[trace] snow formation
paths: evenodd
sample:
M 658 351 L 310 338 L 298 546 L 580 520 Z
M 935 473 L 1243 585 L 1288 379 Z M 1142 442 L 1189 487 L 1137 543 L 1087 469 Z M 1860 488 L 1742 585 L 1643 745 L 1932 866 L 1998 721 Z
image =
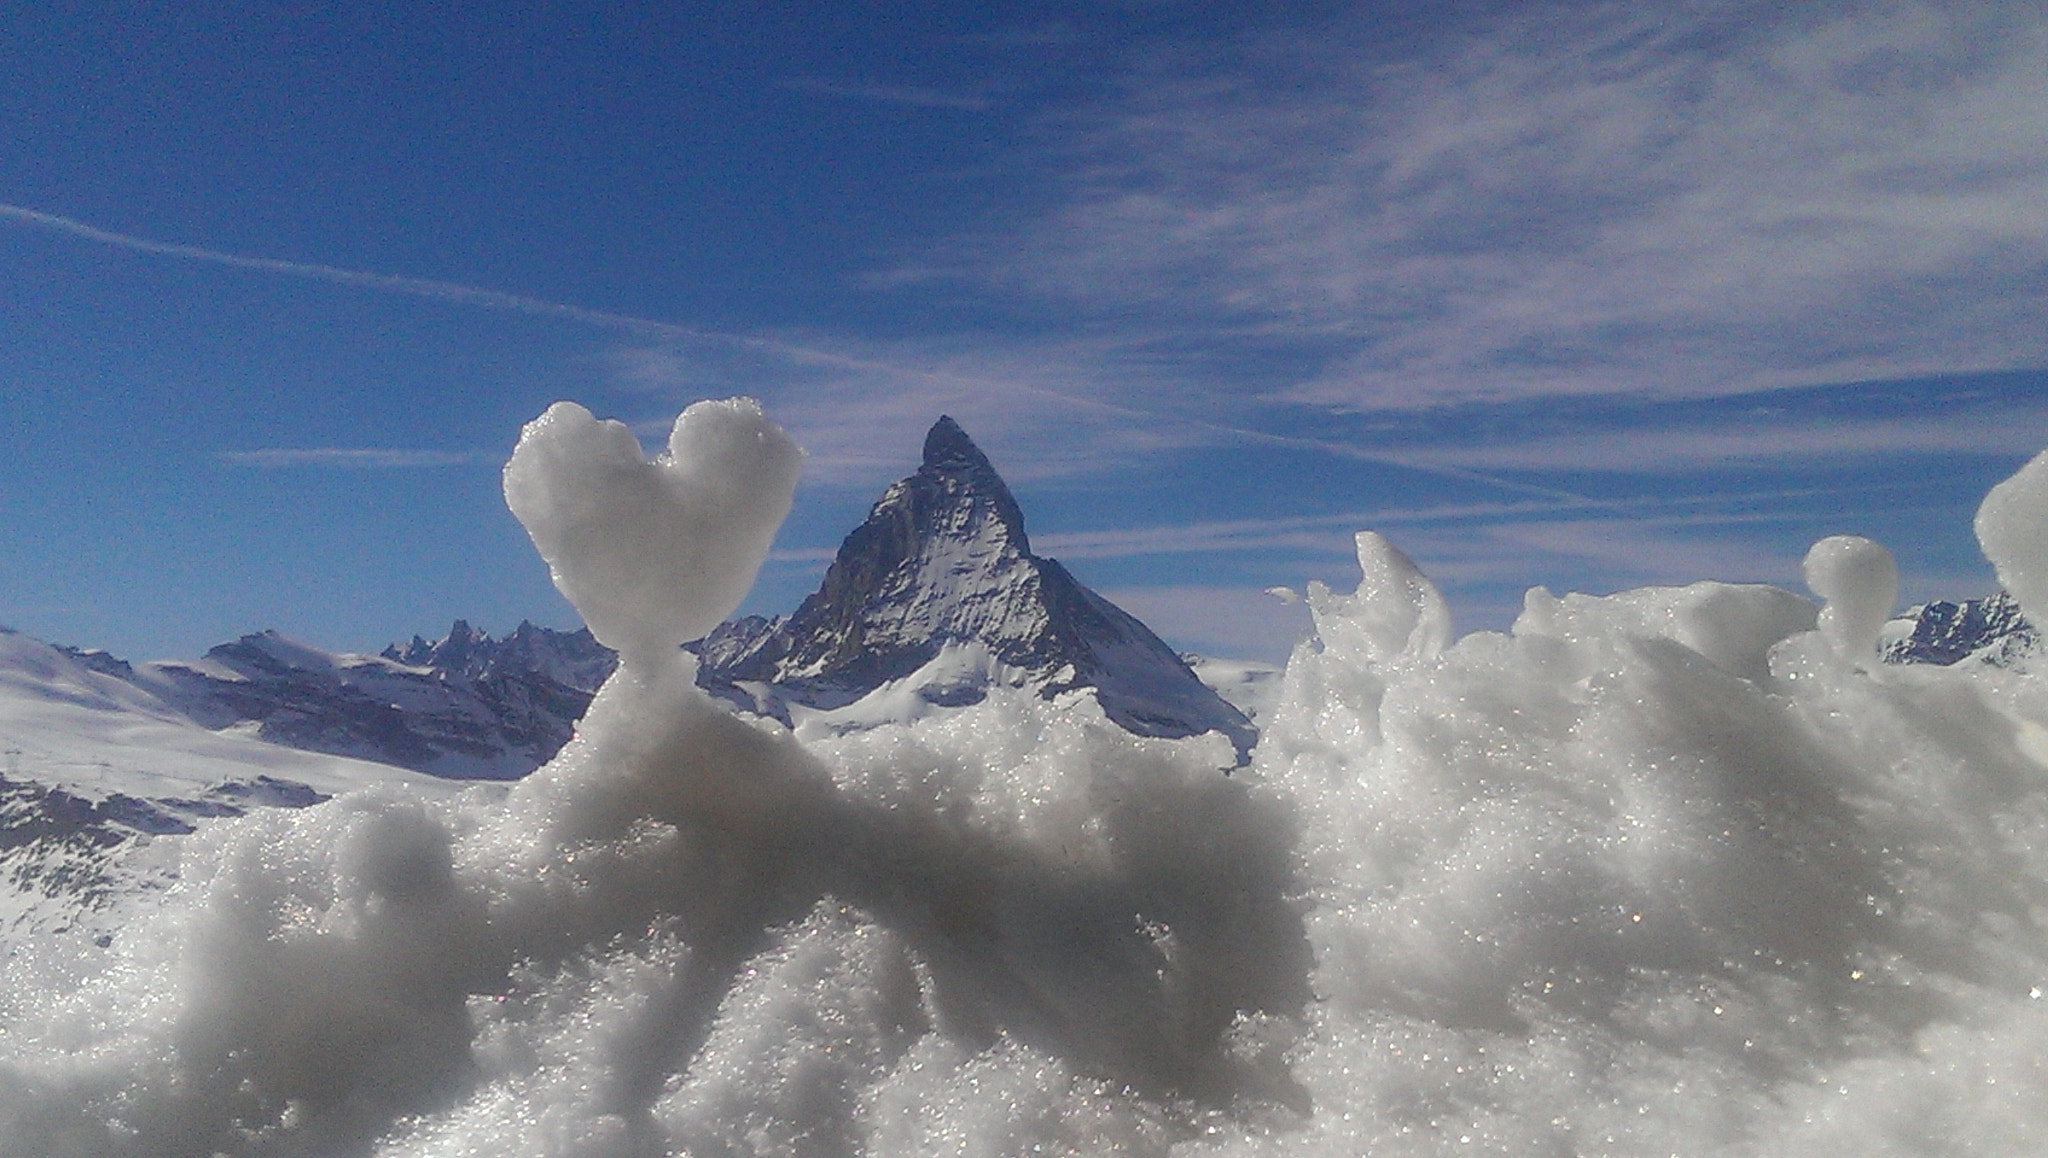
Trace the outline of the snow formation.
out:
M 1877 661 L 1879 637 L 1896 604 L 1899 584 L 1896 563 L 1889 551 L 1877 543 L 1859 536 L 1839 535 L 1824 538 L 1813 545 L 1802 564 L 1806 585 L 1824 601 L 1818 617 L 1818 629 L 1834 650 L 1850 662 L 1865 664 Z
M 665 453 L 647 462 L 632 432 L 616 420 L 599 421 L 575 402 L 559 402 L 526 427 L 503 476 L 507 503 L 527 529 L 562 592 L 575 604 L 595 637 L 614 651 L 668 652 L 711 631 L 744 598 L 788 509 L 801 462 L 801 450 L 749 399 L 694 403 L 676 419 Z
M 703 441 L 671 442 L 671 467 L 627 464 L 620 439 L 561 407 L 530 430 L 506 477 L 517 510 L 585 616 L 623 655 L 573 743 L 507 795 L 433 798 L 394 785 L 210 824 L 176 842 L 178 878 L 166 895 L 135 898 L 122 937 L 11 942 L 0 989 L 0 1153 L 129 1155 L 1436 1155 L 2038 1155 L 2048 1119 L 2048 687 L 2025 671 L 1873 662 L 1890 595 L 1890 558 L 1864 540 L 1824 540 L 1807 572 L 1825 607 L 1778 589 L 1708 582 L 1599 597 L 1532 590 L 1512 631 L 1453 637 L 1436 587 L 1387 541 L 1361 534 L 1359 590 L 1308 589 L 1319 635 L 1295 652 L 1250 768 L 1222 776 L 1223 736 L 1135 737 L 1093 704 L 993 690 L 979 705 L 901 725 L 808 740 L 729 712 L 696 687 L 680 640 L 729 612 L 789 497 L 781 472 L 745 472 L 723 487 L 645 482 L 787 443 L 748 405 L 727 403 Z M 1986 501 L 1984 544 L 2024 604 L 2048 564 L 2048 494 L 2029 480 Z M 666 536 L 692 578 L 630 578 L 645 541 Z
M 2048 501 L 2048 451 L 2043 451 L 2010 478 L 1994 487 L 1984 500 L 1975 519 L 1975 530 L 1987 558 L 1993 563 L 2003 589 L 2016 599 L 2024 616 L 2034 623 L 2048 622 L 2048 521 L 2038 516 Z

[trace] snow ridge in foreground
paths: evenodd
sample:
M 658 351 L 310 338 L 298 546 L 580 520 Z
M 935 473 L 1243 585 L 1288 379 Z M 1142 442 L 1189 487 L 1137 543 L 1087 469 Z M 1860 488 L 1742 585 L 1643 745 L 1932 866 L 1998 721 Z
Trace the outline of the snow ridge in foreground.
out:
M 1708 583 L 1595 597 L 1532 591 L 1512 631 L 1453 638 L 1433 584 L 1383 537 L 1359 536 L 1360 589 L 1308 588 L 1318 636 L 1295 652 L 1250 768 L 1222 776 L 1223 737 L 1143 738 L 1115 726 L 1085 697 L 1063 705 L 999 690 L 962 711 L 808 742 L 722 711 L 696 688 L 676 631 L 723 614 L 733 573 L 759 563 L 752 517 L 697 524 L 728 566 L 672 616 L 624 590 L 622 666 L 598 694 L 579 740 L 501 800 L 378 789 L 220 822 L 178 841 L 178 880 L 112 945 L 24 944 L 0 986 L 0 1140 L 34 1154 L 1470 1154 L 2035 1154 L 2048 1127 L 2048 911 L 2048 688 L 2026 671 L 1878 663 L 1889 556 L 1862 539 L 1820 543 L 1807 571 L 1825 607 L 1776 588 Z M 1979 534 L 2024 607 L 2048 563 L 2048 466 L 2010 483 Z M 574 436 L 515 467 L 544 492 L 537 543 L 582 558 L 633 536 L 632 512 L 572 534 L 578 489 L 602 474 L 565 451 Z M 758 411 L 727 405 L 733 446 L 777 443 Z

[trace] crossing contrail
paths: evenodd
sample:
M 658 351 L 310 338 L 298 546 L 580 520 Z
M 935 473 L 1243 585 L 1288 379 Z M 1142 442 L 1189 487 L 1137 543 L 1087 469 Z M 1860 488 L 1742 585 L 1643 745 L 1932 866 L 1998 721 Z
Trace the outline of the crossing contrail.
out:
M 1280 435 L 1184 414 L 1165 414 L 1007 379 L 997 380 L 914 367 L 757 336 L 702 329 L 446 281 L 370 272 L 320 263 L 244 255 L 193 245 L 161 241 L 105 229 L 74 219 L 0 201 L 0 218 L 119 248 L 447 302 L 577 322 L 653 338 L 714 342 L 765 351 L 800 364 L 831 366 L 903 380 L 939 381 L 1036 395 L 1074 407 L 1145 421 L 1187 426 L 1225 440 L 1312 450 L 1352 459 L 1382 462 L 1434 475 L 1484 483 L 1514 492 L 1582 502 L 1584 496 L 1384 450 L 1363 448 L 1327 439 Z
M 440 280 L 375 273 L 324 264 L 244 255 L 192 245 L 161 241 L 108 230 L 75 219 L 0 202 L 0 217 L 99 243 L 140 252 L 187 258 L 229 267 L 261 271 L 355 287 L 395 292 L 454 303 L 562 319 L 659 337 L 749 341 L 744 338 L 608 311 L 598 310 Z

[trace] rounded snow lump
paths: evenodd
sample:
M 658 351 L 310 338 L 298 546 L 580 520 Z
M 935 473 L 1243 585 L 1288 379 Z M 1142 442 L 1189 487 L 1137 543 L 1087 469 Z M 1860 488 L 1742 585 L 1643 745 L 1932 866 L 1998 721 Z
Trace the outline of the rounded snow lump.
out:
M 506 500 L 550 567 L 553 580 L 599 640 L 626 656 L 658 656 L 711 630 L 743 600 L 790 505 L 803 453 L 751 397 L 693 403 L 677 417 L 664 453 L 647 462 L 633 433 L 617 420 L 600 421 L 575 402 L 558 402 L 525 427 L 503 475 Z
M 1853 662 L 1874 659 L 1879 635 L 1895 604 L 1899 586 L 1898 566 L 1889 550 L 1868 538 L 1841 534 L 1819 540 L 1809 549 L 1802 567 L 1807 586 L 1825 602 L 1818 618 L 1818 630 L 1838 654 Z
M 1975 517 L 1974 529 L 1986 558 L 1993 563 L 2000 585 L 2018 600 L 2023 616 L 2032 623 L 2048 623 L 2048 451 L 2044 451 L 1987 494 Z

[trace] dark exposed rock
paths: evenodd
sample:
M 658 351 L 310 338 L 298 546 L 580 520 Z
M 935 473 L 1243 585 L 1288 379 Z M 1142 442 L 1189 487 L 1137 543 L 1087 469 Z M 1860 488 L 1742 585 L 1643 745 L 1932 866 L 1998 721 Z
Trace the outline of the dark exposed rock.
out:
M 615 657 L 585 631 L 559 632 L 525 623 L 501 641 L 458 620 L 445 639 L 394 645 L 379 656 L 334 655 L 263 631 L 214 648 L 197 664 L 148 664 L 137 679 L 207 728 L 252 725 L 258 738 L 285 746 L 388 763 L 435 775 L 461 778 L 516 779 L 547 761 L 570 738 L 594 691 L 615 665 Z
M 1178 737 L 1220 730 L 1244 753 L 1255 738 L 1248 720 L 1201 682 L 1182 659 L 1141 622 L 1077 581 L 1060 563 L 1032 553 L 1018 502 L 983 453 L 951 417 L 941 417 L 926 436 L 922 463 L 915 473 L 888 488 L 863 523 L 848 534 L 818 590 L 788 616 L 767 621 L 754 617 L 723 626 L 700 645 L 700 683 L 744 706 L 786 718 L 790 703 L 825 710 L 844 707 L 890 682 L 913 678 L 955 644 L 984 649 L 993 667 L 1049 698 L 1074 689 L 1092 688 L 1109 719 L 1140 735 Z M 918 687 L 925 701 L 946 706 L 978 701 L 994 675 L 956 669 Z
M 1959 602 L 1933 601 L 1909 614 L 1911 628 L 1885 647 L 1883 657 L 1887 662 L 1950 664 L 1969 658 L 2006 667 L 2039 648 L 2040 634 L 2022 615 L 2017 600 L 2002 590 L 1987 597 Z

